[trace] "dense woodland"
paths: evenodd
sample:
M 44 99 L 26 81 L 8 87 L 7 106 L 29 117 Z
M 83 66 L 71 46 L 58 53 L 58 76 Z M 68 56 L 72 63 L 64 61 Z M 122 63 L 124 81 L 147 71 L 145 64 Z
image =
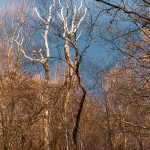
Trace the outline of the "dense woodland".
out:
M 33 0 L 0 0 L 0 9 L 0 150 L 150 150 L 150 4 L 149 0 L 120 0 L 116 1 L 112 0 L 97 0 L 93 1 L 71 0 Z M 94 46 L 98 44 L 107 45 L 110 53 L 114 53 L 118 59 L 107 63 L 107 60 L 96 60 L 100 47 Z M 95 50 L 98 53 L 94 54 Z

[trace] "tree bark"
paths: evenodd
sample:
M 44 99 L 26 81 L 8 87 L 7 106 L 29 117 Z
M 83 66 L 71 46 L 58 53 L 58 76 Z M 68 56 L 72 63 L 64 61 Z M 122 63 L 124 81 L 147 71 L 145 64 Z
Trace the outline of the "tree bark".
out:
M 44 133 L 44 150 L 50 150 L 50 141 L 51 137 L 49 136 L 51 136 L 50 131 L 50 127 L 49 120 L 50 116 L 49 111 L 49 106 L 47 98 L 45 98 L 42 94 L 42 101 L 43 101 L 45 106 L 43 111 L 44 121 L 43 119 Z M 42 64 L 44 68 L 45 75 L 44 80 L 46 83 L 45 88 L 47 88 L 47 86 L 46 86 L 48 82 L 49 80 L 50 82 L 50 70 L 48 62 L 48 60 L 44 60 L 44 62 Z
M 48 82 L 49 80 L 50 82 L 50 70 L 49 66 L 48 61 L 44 62 L 43 65 L 45 74 L 44 81 Z

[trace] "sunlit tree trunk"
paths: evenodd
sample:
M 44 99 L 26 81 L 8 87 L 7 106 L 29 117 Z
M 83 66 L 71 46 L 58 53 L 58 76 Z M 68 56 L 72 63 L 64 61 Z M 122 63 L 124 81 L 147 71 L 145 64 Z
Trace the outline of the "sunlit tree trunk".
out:
M 39 12 L 37 8 L 38 7 L 33 6 L 32 8 L 35 13 L 40 21 L 43 23 L 45 31 L 43 35 L 43 33 L 41 33 L 43 37 L 45 45 L 45 55 L 44 57 L 43 52 L 44 50 L 40 49 L 37 51 L 32 51 L 32 57 L 27 55 L 24 49 L 23 50 L 24 39 L 22 33 L 22 26 L 20 26 L 20 28 L 16 37 L 12 37 L 11 40 L 11 41 L 15 42 L 18 46 L 18 51 L 27 59 L 31 62 L 34 63 L 39 62 L 43 67 L 45 75 L 44 80 L 45 85 L 41 85 L 46 87 L 43 88 L 47 88 L 47 85 L 50 80 L 50 68 L 49 63 L 50 55 L 50 51 L 48 37 L 49 29 L 52 16 L 51 11 L 52 11 L 52 7 L 55 5 L 55 1 L 53 4 L 49 6 L 48 14 L 47 18 L 43 18 Z M 50 148 L 50 143 L 52 136 L 51 138 L 51 134 L 50 136 L 51 130 L 49 122 L 49 104 L 46 98 L 41 93 L 41 97 L 44 104 L 43 113 L 43 119 L 44 137 L 44 148 L 45 150 L 49 150 Z
M 68 114 L 69 107 L 68 105 L 70 101 L 70 96 L 71 88 L 73 88 L 75 84 L 79 83 L 80 84 L 78 71 L 80 62 L 79 57 L 79 50 L 77 44 L 81 34 L 77 35 L 77 32 L 82 22 L 86 15 L 86 7 L 82 16 L 80 16 L 82 4 L 82 0 L 80 2 L 78 9 L 77 6 L 73 6 L 73 9 L 71 21 L 69 23 L 69 13 L 70 9 L 69 8 L 69 4 L 68 0 L 65 1 L 66 5 L 64 6 L 59 2 L 61 8 L 61 12 L 57 14 L 59 15 L 59 17 L 63 24 L 64 31 L 63 32 L 63 37 L 65 41 L 64 51 L 65 59 L 67 66 L 67 70 L 66 87 L 66 95 L 64 105 L 64 112 L 65 124 L 67 124 L 68 120 L 67 114 Z M 77 131 L 79 127 L 79 125 L 80 117 L 83 106 L 84 99 L 83 101 L 82 99 L 79 105 L 79 110 L 75 119 L 75 126 L 72 132 L 72 137 L 73 147 L 70 148 L 75 149 L 77 148 L 76 138 L 77 140 Z M 69 141 L 67 127 L 66 125 L 65 139 L 66 137 L 66 149 L 69 150 L 69 144 L 68 146 Z M 73 61 L 73 60 L 70 53 L 70 47 L 72 47 L 75 51 L 75 61 Z M 65 9 L 66 15 L 64 15 L 64 7 L 66 8 Z M 69 26 L 70 24 L 70 28 Z

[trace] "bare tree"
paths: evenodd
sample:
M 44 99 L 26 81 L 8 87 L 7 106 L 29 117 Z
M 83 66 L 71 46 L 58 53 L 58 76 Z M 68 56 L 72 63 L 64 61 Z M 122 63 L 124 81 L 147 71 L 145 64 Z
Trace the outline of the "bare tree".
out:
M 52 11 L 52 7 L 56 4 L 53 4 L 49 6 L 48 15 L 46 19 L 43 19 L 40 15 L 40 14 L 37 9 L 37 7 L 33 6 L 32 8 L 37 15 L 38 19 L 44 24 L 44 28 L 45 30 L 44 34 L 42 34 L 45 44 L 45 50 L 46 54 L 44 57 L 43 50 L 41 49 L 39 49 L 38 52 L 34 51 L 32 51 L 32 57 L 27 55 L 26 52 L 23 47 L 24 47 L 24 41 L 23 32 L 22 27 L 23 29 L 23 23 L 24 17 L 22 16 L 21 18 L 20 27 L 17 34 L 10 38 L 11 40 L 12 41 L 16 43 L 18 47 L 18 52 L 23 55 L 26 59 L 33 63 L 39 62 L 40 63 L 41 63 L 44 69 L 45 73 L 45 78 L 46 84 L 50 79 L 50 73 L 49 62 L 48 62 L 50 58 L 50 51 L 48 37 L 49 28 L 52 16 L 51 11 Z M 41 98 L 45 105 L 43 112 L 43 116 L 44 130 L 44 146 L 45 150 L 49 149 L 50 141 L 49 137 L 50 139 L 49 130 L 50 132 L 49 123 L 49 114 L 48 101 L 46 98 L 45 99 L 41 93 Z
M 51 11 L 52 13 L 52 8 L 55 4 L 55 3 L 49 6 L 49 7 L 47 19 L 46 17 L 45 19 L 41 17 L 40 13 L 39 13 L 37 8 L 38 7 L 32 6 L 33 11 L 37 14 L 38 19 L 44 24 L 44 28 L 45 30 L 44 35 L 42 32 L 43 40 L 44 38 L 45 47 L 45 51 L 46 55 L 44 57 L 43 52 L 43 51 L 44 50 L 40 49 L 37 51 L 39 52 L 33 51 L 32 52 L 33 57 L 28 56 L 23 48 L 24 42 L 24 38 L 22 34 L 23 34 L 22 28 L 22 24 L 20 27 L 16 36 L 12 37 L 11 36 L 11 40 L 15 42 L 18 46 L 18 52 L 19 50 L 21 54 L 22 53 L 25 58 L 34 63 L 36 62 L 40 62 L 42 65 L 44 69 L 45 73 L 45 80 L 47 83 L 50 79 L 50 73 L 49 64 L 48 62 L 51 56 L 50 55 L 50 51 L 48 38 L 48 34 L 51 21 L 52 17 Z M 22 22 L 21 22 L 23 25 L 23 19 L 24 19 L 22 15 Z M 38 54 L 39 58 L 37 56 Z
M 80 38 L 81 33 L 78 33 L 79 28 L 82 22 L 86 15 L 86 7 L 85 9 L 82 16 L 80 15 L 82 6 L 82 1 L 80 1 L 80 6 L 79 4 L 78 9 L 76 5 L 73 6 L 73 13 L 70 22 L 70 18 L 69 10 L 71 13 L 71 10 L 69 8 L 69 3 L 70 2 L 66 1 L 66 7 L 59 2 L 60 8 L 61 6 L 61 12 L 57 14 L 61 20 L 63 24 L 63 37 L 65 41 L 64 50 L 65 60 L 68 66 L 67 69 L 68 70 L 67 72 L 66 87 L 67 85 L 66 92 L 66 98 L 64 104 L 64 119 L 67 125 L 68 121 L 67 115 L 68 113 L 68 106 L 70 99 L 70 94 L 72 86 L 75 86 L 72 84 L 77 84 L 79 83 L 82 88 L 84 93 L 85 94 L 85 90 L 82 86 L 80 82 L 79 67 L 82 57 L 80 54 L 78 46 L 78 41 Z M 73 132 L 73 137 L 74 145 L 76 148 L 77 141 L 76 143 L 77 134 L 77 130 L 79 125 L 80 115 L 83 106 L 80 103 L 80 109 L 78 115 L 79 115 L 77 119 L 76 117 L 75 128 Z M 71 149 L 69 147 L 68 140 L 69 142 L 68 135 L 68 130 L 66 126 L 66 137 L 67 149 Z M 73 62 L 73 59 L 70 54 L 74 52 L 69 49 L 74 49 L 75 53 L 75 58 Z M 64 10 L 66 13 L 65 17 L 64 15 Z M 84 94 L 84 97 L 83 99 L 85 99 L 85 96 Z M 80 100 L 83 101 L 85 101 L 84 100 Z
M 136 1 L 132 1 L 132 3 L 128 3 L 130 2 L 125 0 L 116 2 L 104 0 L 96 0 L 98 5 L 98 2 L 104 6 L 104 8 L 99 8 L 101 12 L 102 11 L 106 13 L 104 14 L 110 17 L 108 22 L 106 23 L 105 21 L 105 28 L 108 32 L 108 36 L 102 35 L 100 36 L 111 45 L 113 45 L 111 49 L 116 49 L 120 51 L 126 56 L 132 58 L 134 57 L 136 61 L 138 61 L 141 65 L 142 66 L 149 67 L 148 65 L 144 65 L 141 60 L 144 59 L 142 55 L 147 55 L 147 59 L 149 58 L 148 45 L 149 45 L 148 41 L 149 37 L 149 26 L 150 18 L 149 11 L 150 3 L 146 0 L 142 0 L 138 2 Z M 141 33 L 142 33 L 147 40 L 144 40 L 141 35 Z M 133 49 L 131 48 L 130 50 L 129 45 L 132 45 Z M 124 24 L 123 26 L 121 25 Z M 126 48 L 124 47 L 127 46 Z

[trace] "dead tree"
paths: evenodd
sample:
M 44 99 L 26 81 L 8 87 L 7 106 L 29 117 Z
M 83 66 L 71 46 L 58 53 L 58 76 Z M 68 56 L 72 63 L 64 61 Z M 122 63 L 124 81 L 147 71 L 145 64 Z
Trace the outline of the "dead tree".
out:
M 39 19 L 44 25 L 45 30 L 44 34 L 42 33 L 41 33 L 43 37 L 45 45 L 45 55 L 44 57 L 44 53 L 43 55 L 44 50 L 41 49 L 37 51 L 33 51 L 32 54 L 34 56 L 28 56 L 23 47 L 24 43 L 24 39 L 22 35 L 22 26 L 20 26 L 17 36 L 12 37 L 11 40 L 12 41 L 16 43 L 18 47 L 18 52 L 22 54 L 26 59 L 33 63 L 39 62 L 40 63 L 41 63 L 44 69 L 45 74 L 45 78 L 44 79 L 45 83 L 49 83 L 48 82 L 50 79 L 50 75 L 49 60 L 51 56 L 50 53 L 49 43 L 48 38 L 49 29 L 52 16 L 52 8 L 55 4 L 54 2 L 53 4 L 49 6 L 49 9 L 47 18 L 45 19 L 42 17 L 41 16 L 37 8 L 37 7 L 34 6 L 32 7 L 34 12 L 38 15 L 37 16 Z M 50 141 L 50 137 L 49 132 L 50 134 L 49 120 L 49 116 L 48 101 L 46 98 L 45 99 L 41 93 L 41 98 L 45 106 L 43 112 L 43 117 L 44 135 L 45 135 L 44 140 L 44 148 L 45 150 L 49 150 Z
M 49 8 L 49 12 L 48 15 L 46 19 L 43 19 L 38 11 L 37 7 L 33 6 L 32 7 L 34 11 L 37 15 L 37 16 L 44 25 L 45 32 L 43 33 L 45 34 L 41 33 L 43 37 L 45 45 L 45 55 L 46 53 L 45 57 L 43 54 L 44 50 L 40 49 L 39 49 L 38 53 L 37 51 L 33 51 L 32 54 L 33 56 L 32 57 L 27 55 L 24 49 L 23 50 L 24 38 L 22 36 L 22 26 L 20 26 L 20 28 L 18 32 L 17 36 L 13 36 L 10 40 L 15 42 L 16 43 L 18 47 L 18 51 L 22 54 L 23 54 L 24 57 L 31 62 L 34 63 L 38 62 L 42 64 L 43 68 L 44 68 L 45 76 L 44 80 L 47 82 L 50 80 L 50 73 L 49 64 L 48 62 L 51 56 L 50 55 L 50 50 L 49 46 L 48 37 L 49 29 L 52 16 L 51 11 L 52 13 L 52 8 L 55 4 L 56 3 L 52 4 Z M 39 56 L 40 58 L 36 57 Z

